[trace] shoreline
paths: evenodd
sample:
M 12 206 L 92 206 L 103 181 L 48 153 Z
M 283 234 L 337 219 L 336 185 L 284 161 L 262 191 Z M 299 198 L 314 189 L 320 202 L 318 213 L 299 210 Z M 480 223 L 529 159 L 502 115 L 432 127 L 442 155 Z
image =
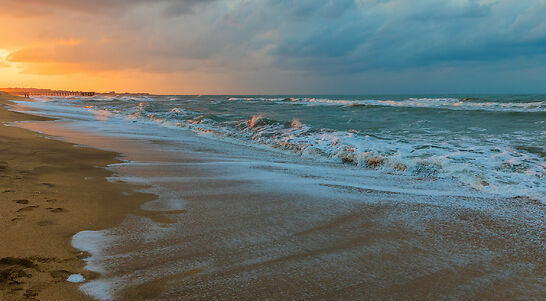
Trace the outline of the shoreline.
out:
M 99 300 L 168 300 L 183 297 L 189 300 L 218 299 L 397 299 L 486 299 L 493 300 L 520 299 L 535 300 L 545 291 L 540 285 L 543 280 L 543 205 L 506 199 L 484 198 L 463 194 L 449 181 L 415 182 L 407 178 L 336 166 L 316 164 L 260 149 L 243 147 L 194 135 L 190 132 L 110 118 L 105 120 L 90 112 L 55 106 L 48 108 L 35 102 L 15 109 L 58 118 L 60 122 L 24 122 L 19 127 L 80 146 L 84 145 L 124 155 L 124 163 L 110 165 L 114 178 L 135 184 L 146 183 L 142 190 L 158 197 L 142 206 L 145 211 L 127 215 L 123 222 L 104 231 L 78 232 L 71 242 L 91 252 L 87 267 L 100 273 L 100 277 L 90 279 L 79 288 Z M 92 248 L 78 243 L 85 239 Z M 408 185 L 412 189 L 397 190 Z
M 119 182 L 113 183 L 106 179 L 115 173 L 106 169 L 107 165 L 119 163 L 121 154 L 85 147 L 78 147 L 74 144 L 57 140 L 19 127 L 9 125 L 5 123 L 24 121 L 51 121 L 55 119 L 9 111 L 7 107 L 16 96 L 0 93 L 0 194 L 0 225 L 2 229 L 0 251 L 0 299 L 5 300 L 37 299 L 42 300 L 93 300 L 78 289 L 78 284 L 65 281 L 70 274 L 82 274 L 86 280 L 97 278 L 98 274 L 85 270 L 85 259 L 88 255 L 71 246 L 72 237 L 80 231 L 106 229 L 119 224 L 127 214 L 147 215 L 140 208 L 142 203 L 155 199 L 154 195 L 134 191 L 137 186 Z

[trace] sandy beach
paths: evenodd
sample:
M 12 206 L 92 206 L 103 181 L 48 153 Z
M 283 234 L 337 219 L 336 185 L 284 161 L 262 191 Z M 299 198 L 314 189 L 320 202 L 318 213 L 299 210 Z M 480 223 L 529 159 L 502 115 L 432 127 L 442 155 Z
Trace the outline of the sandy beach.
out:
M 43 134 L 6 126 L 1 129 L 18 137 L 4 144 L 17 153 L 3 159 L 5 180 L 2 196 L 8 223 L 5 241 L 13 241 L 15 247 L 3 246 L 1 256 L 27 259 L 39 267 L 34 268 L 25 261 L 7 266 L 36 276 L 15 278 L 20 284 L 4 284 L 6 296 L 22 296 L 29 289 L 37 291 L 40 300 L 85 298 L 73 284 L 53 278 L 51 272 L 80 273 L 87 279 L 79 289 L 99 300 L 262 300 L 266 299 L 331 300 L 540 300 L 544 293 L 544 205 L 538 201 L 527 198 L 491 197 L 449 181 L 379 173 L 374 170 L 313 161 L 277 152 L 233 144 L 198 136 L 187 130 L 110 116 L 103 111 L 79 107 L 46 98 L 26 103 L 19 102 L 17 109 L 60 118 L 59 122 L 4 111 L 5 120 L 30 120 L 18 126 Z M 103 177 L 110 177 L 131 184 L 109 183 Z M 77 247 L 90 253 L 82 254 L 70 246 L 70 240 Z M 71 143 L 44 138 L 46 134 Z M 85 269 L 80 258 L 87 256 Z M 16 200 L 28 200 L 28 204 L 19 204 Z M 108 170 L 95 167 L 110 165 Z M 123 153 L 123 161 L 115 159 Z
M 18 121 L 42 121 L 51 119 L 27 115 L 8 111 L 6 107 L 8 100 L 17 97 L 0 94 L 0 195 L 0 296 L 0 300 L 87 300 L 92 299 L 78 290 L 77 284 L 65 281 L 72 274 L 81 274 L 87 279 L 93 279 L 97 275 L 84 269 L 83 259 L 88 255 L 71 247 L 72 236 L 82 230 L 107 228 L 118 224 L 128 212 L 136 212 L 142 203 L 151 199 L 151 195 L 133 192 L 131 185 L 107 182 L 106 178 L 112 173 L 101 167 L 117 162 L 118 154 L 84 147 L 76 147 L 72 144 L 55 140 L 6 123 Z

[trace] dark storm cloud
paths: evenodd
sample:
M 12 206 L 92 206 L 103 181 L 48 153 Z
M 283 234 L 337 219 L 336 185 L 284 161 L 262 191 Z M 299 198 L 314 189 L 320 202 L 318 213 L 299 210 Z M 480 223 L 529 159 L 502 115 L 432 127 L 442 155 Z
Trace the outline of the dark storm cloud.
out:
M 485 61 L 489 62 L 541 54 L 545 52 L 546 24 L 541 15 L 546 15 L 546 3 L 541 1 L 412 1 L 394 1 L 362 1 L 358 9 L 346 14 L 342 17 L 329 20 L 324 23 L 320 19 L 304 24 L 294 23 L 295 27 L 305 26 L 313 29 L 301 35 L 299 30 L 290 31 L 276 46 L 275 53 L 278 64 L 316 70 L 332 71 L 337 69 L 355 72 L 376 68 L 397 69 L 446 63 L 475 62 Z
M 96 14 L 115 11 L 128 10 L 140 5 L 149 5 L 168 4 L 168 9 L 164 11 L 169 14 L 178 14 L 190 12 L 194 6 L 216 1 L 217 0 L 23 0 L 2 0 L 1 3 L 4 11 L 10 13 L 21 16 L 36 14 L 50 14 L 59 11 L 75 11 Z

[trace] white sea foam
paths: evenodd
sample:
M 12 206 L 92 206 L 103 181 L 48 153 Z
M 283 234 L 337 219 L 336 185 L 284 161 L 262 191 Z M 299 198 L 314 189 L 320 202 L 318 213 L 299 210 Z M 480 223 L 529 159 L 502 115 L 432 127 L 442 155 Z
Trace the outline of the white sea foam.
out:
M 86 261 L 86 270 L 93 271 L 99 273 L 106 273 L 107 269 L 103 264 L 104 251 L 103 247 L 111 243 L 111 240 L 106 231 L 81 231 L 72 237 L 72 244 L 75 248 L 89 253 L 91 256 L 83 260 Z M 89 281 L 81 286 L 80 289 L 89 295 L 99 300 L 113 300 L 114 296 L 114 289 L 116 286 L 114 279 L 98 279 Z
M 99 256 L 101 256 L 103 251 L 100 246 L 108 243 L 109 241 L 107 234 L 103 231 L 81 231 L 72 237 L 72 245 L 77 249 L 87 252 L 93 256 L 91 256 L 85 259 L 86 263 L 86 269 L 95 272 L 102 273 L 105 271 L 103 266 L 95 260 Z
M 324 160 L 331 160 L 398 173 L 413 175 L 420 177 L 431 177 L 454 178 L 473 188 L 512 197 L 523 196 L 539 199 L 544 198 L 544 185 L 540 184 L 544 176 L 544 164 L 542 158 L 530 153 L 522 153 L 505 144 L 502 139 L 490 137 L 485 145 L 481 140 L 472 141 L 467 138 L 440 142 L 424 141 L 403 142 L 391 139 L 380 139 L 376 137 L 348 132 L 314 129 L 294 121 L 288 126 L 265 118 L 260 114 L 247 121 L 241 122 L 232 127 L 209 120 L 203 119 L 184 122 L 178 125 L 187 127 L 198 133 L 214 137 L 264 145 L 292 152 L 308 157 Z M 166 120 L 153 114 L 144 118 L 161 123 L 170 123 Z
M 105 301 L 114 300 L 114 293 L 116 286 L 116 282 L 111 279 L 96 279 L 81 285 L 80 288 L 83 292 L 92 297 L 98 300 Z
M 80 283 L 85 281 L 85 278 L 80 274 L 71 274 L 67 279 L 68 282 L 76 283 Z
M 428 108 L 458 110 L 477 110 L 488 111 L 511 112 L 546 112 L 546 101 L 534 102 L 488 102 L 466 101 L 456 98 L 410 98 L 403 100 L 378 100 L 374 99 L 358 100 L 333 99 L 323 98 L 266 98 L 260 97 L 254 98 L 230 98 L 230 100 L 247 101 L 250 103 L 257 101 L 269 101 L 281 104 L 297 104 L 313 106 L 320 105 L 345 106 L 357 107 L 360 106 L 383 106 L 413 108 Z

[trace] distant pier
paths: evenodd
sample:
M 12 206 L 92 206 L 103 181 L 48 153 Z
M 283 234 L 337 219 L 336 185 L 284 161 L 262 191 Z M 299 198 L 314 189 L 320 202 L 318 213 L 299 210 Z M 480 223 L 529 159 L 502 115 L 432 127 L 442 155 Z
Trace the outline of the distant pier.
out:
M 31 92 L 22 92 L 16 93 L 14 94 L 25 96 L 23 97 L 28 98 L 32 96 L 75 96 L 90 97 L 95 95 L 97 93 L 93 92 L 71 91 L 35 91 Z

